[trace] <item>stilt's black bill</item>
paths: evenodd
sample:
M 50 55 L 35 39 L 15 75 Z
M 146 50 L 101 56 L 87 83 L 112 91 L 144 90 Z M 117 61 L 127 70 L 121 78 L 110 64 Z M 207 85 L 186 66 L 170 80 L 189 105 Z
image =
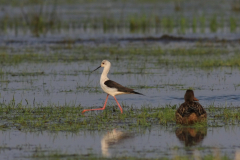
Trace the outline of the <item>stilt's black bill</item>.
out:
M 101 64 L 100 66 L 96 68 L 96 69 L 91 72 L 91 73 L 95 71 L 101 67 Z

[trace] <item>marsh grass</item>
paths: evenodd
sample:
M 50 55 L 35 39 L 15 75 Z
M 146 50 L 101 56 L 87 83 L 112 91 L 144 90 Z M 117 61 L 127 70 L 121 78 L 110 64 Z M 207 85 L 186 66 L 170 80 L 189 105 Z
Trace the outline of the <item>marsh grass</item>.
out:
M 35 62 L 45 63 L 62 62 L 73 62 L 82 60 L 86 59 L 85 55 L 82 55 L 80 56 L 76 54 L 71 54 L 71 55 L 55 53 L 50 55 L 46 55 L 37 53 L 33 53 L 15 54 L 9 54 L 5 52 L 1 53 L 0 52 L 0 56 L 1 60 L 0 60 L 2 64 L 17 64 L 26 62 L 30 62 L 37 63 Z
M 151 62 L 156 69 L 160 66 L 171 66 L 173 65 L 177 67 L 189 67 L 210 69 L 213 67 L 219 67 L 223 66 L 228 67 L 240 67 L 239 50 L 235 49 L 220 48 L 216 48 L 215 46 L 206 47 L 202 46 L 197 46 L 193 48 L 167 48 L 147 46 L 141 47 L 127 46 L 129 47 L 119 47 L 114 45 L 110 47 L 104 46 L 105 45 L 94 47 L 80 45 L 73 49 L 71 48 L 66 50 L 71 50 L 71 53 L 64 53 L 58 52 L 59 48 L 53 48 L 51 54 L 47 54 L 39 53 L 30 49 L 26 49 L 22 51 L 23 53 L 18 54 L 14 53 L 8 53 L 7 49 L 4 49 L 0 54 L 0 61 L 2 65 L 17 65 L 23 63 L 66 63 L 86 61 L 86 60 L 90 62 L 97 61 L 100 59 L 105 59 L 118 61 L 121 60 L 125 60 L 131 61 L 131 64 L 136 65 L 138 64 L 140 59 L 142 64 L 140 68 L 136 66 L 132 66 L 138 68 L 138 71 L 134 71 L 135 74 L 154 74 L 146 70 L 147 68 L 147 63 Z M 129 67 L 129 70 L 125 72 L 117 71 L 113 74 L 132 74 L 133 72 Z M 86 73 L 87 75 L 87 71 L 80 71 Z
M 183 17 L 181 17 L 180 20 L 180 32 L 181 34 L 185 34 L 186 30 L 187 27 L 188 29 L 186 19 Z
M 142 11 L 137 14 L 128 13 L 125 15 L 119 16 L 115 16 L 107 11 L 97 16 L 95 15 L 88 15 L 88 13 L 83 13 L 87 16 L 79 16 L 80 18 L 76 20 L 71 18 L 68 19 L 60 17 L 57 11 L 58 6 L 61 2 L 54 0 L 50 2 L 46 1 L 32 0 L 34 1 L 26 0 L 20 5 L 21 15 L 10 16 L 6 13 L 0 21 L 0 28 L 3 33 L 7 33 L 9 31 L 14 32 L 17 37 L 19 33 L 24 33 L 28 34 L 28 29 L 33 36 L 39 37 L 43 35 L 58 33 L 71 31 L 79 29 L 85 31 L 89 30 L 96 31 L 103 31 L 103 33 L 109 33 L 117 31 L 126 31 L 130 33 L 145 33 L 152 32 L 153 28 L 157 33 L 177 33 L 181 34 L 192 33 L 205 33 L 207 28 L 210 32 L 214 33 L 220 30 L 224 26 L 228 26 L 230 32 L 235 32 L 238 26 L 236 25 L 240 18 L 234 17 L 230 14 L 223 17 L 219 16 L 215 14 L 201 15 L 194 15 L 194 17 L 190 16 L 174 14 L 167 15 L 149 14 Z M 35 4 L 37 6 L 30 7 Z
M 173 155 L 175 156 L 171 158 L 163 156 L 156 158 L 145 158 L 126 156 L 114 157 L 115 160 L 154 160 L 158 159 L 167 160 L 186 160 L 193 159 L 210 160 L 214 160 L 218 159 L 225 160 L 229 160 L 233 159 L 229 156 L 225 155 L 216 155 L 212 154 L 202 155 L 201 156 L 195 155 Z M 51 153 L 45 153 L 40 151 L 36 153 L 35 153 L 31 156 L 28 158 L 34 158 L 32 159 L 38 158 L 55 160 L 65 158 L 69 160 L 81 159 L 86 160 L 84 159 L 91 160 L 109 160 L 114 158 L 110 157 L 112 158 L 102 157 L 100 155 L 100 157 L 90 153 L 90 154 L 81 155 L 79 154 L 64 154 L 59 151 L 54 151 Z
M 176 126 L 175 121 L 175 114 L 177 107 L 176 105 L 170 105 L 154 107 L 150 105 L 145 105 L 138 109 L 132 106 L 128 106 L 122 105 L 124 111 L 121 115 L 117 106 L 113 105 L 108 106 L 104 111 L 98 111 L 86 112 L 83 116 L 81 112 L 84 108 L 80 105 L 69 105 L 61 106 L 50 104 L 45 106 L 38 104 L 29 105 L 24 105 L 21 103 L 16 104 L 14 99 L 8 104 L 1 104 L 0 109 L 0 117 L 2 120 L 0 127 L 3 130 L 13 128 L 20 130 L 33 131 L 39 131 L 43 130 L 54 131 L 68 131 L 75 132 L 81 130 L 106 130 L 116 128 L 122 128 L 130 130 L 141 127 L 150 127 L 154 125 L 171 126 Z M 211 106 L 206 109 L 208 113 L 208 123 L 203 123 L 195 124 L 194 127 L 201 127 L 208 126 L 215 127 L 227 125 L 238 125 L 240 122 L 240 107 L 217 107 Z M 95 105 L 90 108 L 97 108 Z
M 200 31 L 201 33 L 205 33 L 206 23 L 206 19 L 205 15 L 203 15 L 199 17 L 200 25 Z
M 128 18 L 122 19 L 118 19 L 115 17 L 110 17 L 94 18 L 94 20 L 90 20 L 91 24 L 83 24 L 86 26 L 91 26 L 95 29 L 103 28 L 104 32 L 110 31 L 116 28 L 118 29 L 123 28 L 129 29 L 130 33 L 136 33 L 134 32 L 144 33 L 153 28 L 164 33 L 172 33 L 175 29 L 181 34 L 189 33 L 191 29 L 192 33 L 197 33 L 200 31 L 200 33 L 205 33 L 205 29 L 209 29 L 210 32 L 214 33 L 225 26 L 229 26 L 231 32 L 235 31 L 237 27 L 237 19 L 230 16 L 221 17 L 214 14 L 212 15 L 197 15 L 192 18 L 186 16 L 172 15 L 167 15 L 161 16 L 152 14 L 148 15 L 143 13 L 138 15 L 130 15 L 126 17 Z M 89 21 L 84 21 L 84 23 L 89 23 Z M 197 30 L 198 27 L 200 30 Z M 92 19 L 91 17 L 88 18 Z
M 38 37 L 43 34 L 44 35 L 50 30 L 56 29 L 58 24 L 60 24 L 59 20 L 58 22 L 57 10 L 56 12 L 57 5 L 57 1 L 53 1 L 52 8 L 49 12 L 47 9 L 47 1 L 34 0 L 30 0 L 23 3 L 21 8 L 22 18 L 25 24 L 30 30 L 33 35 Z M 37 4 L 38 7 L 29 8 L 29 10 L 25 10 L 23 6 L 29 5 L 30 3 Z M 20 21 L 16 21 L 18 22 L 16 26 L 18 26 L 19 22 Z
M 197 32 L 197 22 L 198 24 L 197 19 L 196 17 L 193 17 L 192 22 L 192 32 L 195 33 Z
M 209 27 L 211 32 L 217 32 L 218 26 L 219 24 L 218 23 L 217 16 L 215 15 L 210 18 L 210 22 L 209 26 L 211 27 Z
M 226 59 L 219 59 L 221 60 L 214 59 L 207 59 L 202 62 L 201 66 L 206 67 L 213 67 L 213 66 L 217 67 L 222 66 L 231 67 L 236 66 L 240 66 L 240 57 L 236 54 L 230 58 Z
M 163 17 L 161 23 L 163 25 L 161 25 L 163 29 L 163 31 L 168 33 L 172 33 L 174 28 L 174 19 L 172 17 L 168 16 L 167 17 Z
M 129 19 L 129 26 L 130 32 L 134 32 L 139 31 L 144 33 L 145 32 L 146 32 L 147 27 L 151 26 L 152 20 L 147 18 L 147 16 L 145 15 L 138 16 L 134 15 L 135 16 L 131 16 Z
M 4 13 L 3 18 L 0 19 L 1 25 L 0 29 L 6 34 L 8 29 L 13 30 L 16 36 L 18 36 L 18 33 L 21 32 L 26 33 L 27 28 L 31 33 L 32 35 L 38 37 L 41 35 L 45 35 L 50 31 L 54 31 L 52 30 L 58 31 L 61 27 L 61 23 L 59 19 L 58 18 L 56 9 L 57 7 L 57 1 L 55 0 L 49 3 L 48 1 L 44 0 L 43 1 L 37 0 L 24 0 L 18 3 L 20 3 L 20 4 L 16 6 L 21 10 L 21 14 L 17 14 L 13 16 L 10 14 L 6 12 Z M 49 7 L 51 3 L 51 10 L 49 10 Z M 1 5 L 5 2 L 1 1 Z
M 231 32 L 235 32 L 237 28 L 237 22 L 235 18 L 234 17 L 230 17 L 230 21 L 229 19 L 230 23 L 230 30 Z

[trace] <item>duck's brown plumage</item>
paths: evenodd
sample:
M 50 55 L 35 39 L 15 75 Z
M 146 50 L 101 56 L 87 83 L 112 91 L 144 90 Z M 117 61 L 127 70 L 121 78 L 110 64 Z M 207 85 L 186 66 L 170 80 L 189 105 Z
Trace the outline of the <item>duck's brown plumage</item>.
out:
M 180 107 L 177 110 L 175 114 L 176 118 L 176 123 L 181 124 L 187 125 L 189 124 L 193 124 L 196 122 L 198 122 L 206 120 L 207 116 L 207 114 L 206 112 L 200 103 L 196 102 L 194 102 L 194 100 L 197 101 L 199 100 L 194 97 L 194 94 L 192 90 L 187 90 L 185 96 L 184 95 L 185 101 L 182 105 L 181 103 Z

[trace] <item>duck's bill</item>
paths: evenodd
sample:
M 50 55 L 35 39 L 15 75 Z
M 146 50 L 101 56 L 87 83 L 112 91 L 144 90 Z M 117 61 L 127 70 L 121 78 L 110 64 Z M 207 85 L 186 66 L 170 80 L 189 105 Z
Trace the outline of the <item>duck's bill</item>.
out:
M 101 67 L 101 64 L 100 66 L 96 68 L 96 69 L 91 72 L 91 73 L 95 71 Z
M 195 97 L 194 96 L 193 101 L 200 101 Z

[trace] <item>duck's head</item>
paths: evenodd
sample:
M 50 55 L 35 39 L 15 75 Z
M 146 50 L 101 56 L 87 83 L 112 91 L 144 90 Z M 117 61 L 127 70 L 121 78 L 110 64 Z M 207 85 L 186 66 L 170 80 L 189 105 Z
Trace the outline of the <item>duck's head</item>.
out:
M 194 94 L 193 90 L 187 90 L 184 97 L 186 103 L 187 102 L 199 101 L 194 95 Z
M 100 68 L 101 67 L 111 66 L 111 64 L 108 60 L 104 60 L 100 63 L 102 64 L 94 70 L 91 72 L 93 72 Z

